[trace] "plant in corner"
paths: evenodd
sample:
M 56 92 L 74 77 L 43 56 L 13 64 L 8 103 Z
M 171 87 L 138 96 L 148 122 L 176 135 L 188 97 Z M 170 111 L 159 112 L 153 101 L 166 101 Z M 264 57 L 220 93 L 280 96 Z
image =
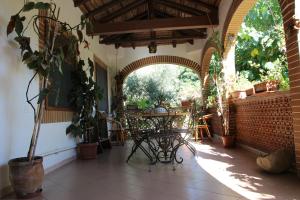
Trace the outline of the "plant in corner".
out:
M 22 60 L 33 73 L 32 77 L 28 83 L 26 91 L 26 102 L 32 107 L 34 114 L 34 125 L 28 152 L 26 157 L 15 158 L 9 161 L 9 175 L 11 184 L 17 196 L 23 198 L 31 197 L 39 194 L 42 190 L 42 185 L 44 174 L 43 163 L 43 158 L 35 155 L 36 148 L 40 130 L 40 126 L 43 119 L 43 115 L 45 108 L 45 99 L 51 90 L 55 90 L 52 78 L 53 74 L 58 72 L 62 73 L 63 62 L 67 62 L 65 55 L 73 59 L 73 63 L 78 63 L 77 59 L 79 55 L 78 49 L 81 42 L 87 43 L 83 38 L 82 30 L 89 24 L 89 20 L 82 17 L 78 25 L 72 26 L 65 22 L 59 20 L 60 9 L 54 3 L 34 2 L 29 1 L 15 14 L 11 16 L 10 20 L 7 27 L 7 36 L 13 33 L 17 36 L 14 39 L 19 45 L 21 52 Z M 40 85 L 39 93 L 33 97 L 29 97 L 29 91 L 33 82 L 36 77 L 39 77 Z M 32 47 L 30 39 L 35 34 L 39 39 L 43 38 L 44 43 L 43 48 L 36 50 Z M 45 32 L 43 33 L 38 25 L 41 21 L 45 26 Z M 33 34 L 28 31 L 29 26 L 33 27 Z M 26 19 L 25 14 L 30 15 L 29 11 L 34 13 Z M 73 35 L 73 32 L 76 32 L 77 36 Z M 37 106 L 34 105 L 36 100 Z
M 213 34 L 209 40 L 213 44 L 217 47 L 216 54 L 218 58 L 216 60 L 216 65 L 214 65 L 214 71 L 213 80 L 216 87 L 217 95 L 217 111 L 221 121 L 222 127 L 222 138 L 223 146 L 226 147 L 230 147 L 234 146 L 235 140 L 235 134 L 229 131 L 229 98 L 228 100 L 230 90 L 232 89 L 233 85 L 232 81 L 227 80 L 225 76 L 224 68 L 223 64 L 224 48 L 222 44 L 221 39 L 219 32 L 213 32 Z M 220 69 L 217 69 L 217 65 L 218 65 Z
M 82 142 L 78 144 L 78 157 L 82 159 L 92 159 L 96 158 L 97 154 L 97 145 L 98 139 L 97 130 L 93 130 L 97 125 L 98 121 L 96 113 L 97 107 L 97 103 L 102 97 L 100 90 L 95 81 L 93 80 L 94 68 L 93 62 L 89 58 L 88 63 L 88 68 L 85 69 L 83 60 L 80 60 L 72 76 L 73 87 L 70 96 L 70 100 L 76 111 L 73 117 L 72 122 L 67 128 L 66 131 L 67 134 L 72 134 L 76 138 L 80 138 Z M 89 71 L 89 76 L 87 75 L 86 71 Z

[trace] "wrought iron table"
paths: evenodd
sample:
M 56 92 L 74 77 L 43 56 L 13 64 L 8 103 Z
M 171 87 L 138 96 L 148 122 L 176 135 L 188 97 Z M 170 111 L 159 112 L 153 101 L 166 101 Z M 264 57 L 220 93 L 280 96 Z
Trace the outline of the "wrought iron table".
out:
M 187 127 L 182 128 L 177 124 L 186 118 L 189 113 L 187 112 L 149 112 L 147 113 L 143 113 L 132 115 L 128 117 L 129 121 L 130 132 L 132 132 L 134 143 L 131 153 L 128 157 L 127 162 L 130 160 L 131 156 L 135 153 L 137 149 L 141 149 L 149 159 L 151 164 L 154 164 L 158 162 L 167 163 L 183 163 L 183 157 L 178 158 L 177 153 L 178 149 L 185 144 L 195 156 L 195 149 L 192 144 L 188 140 L 191 135 L 192 128 L 189 127 L 190 121 L 188 122 Z

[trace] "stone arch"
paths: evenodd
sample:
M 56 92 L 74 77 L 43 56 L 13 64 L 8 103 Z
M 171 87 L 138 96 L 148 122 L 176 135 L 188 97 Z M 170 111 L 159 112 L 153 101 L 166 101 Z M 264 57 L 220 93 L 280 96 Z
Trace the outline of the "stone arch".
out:
M 199 77 L 200 79 L 201 66 L 197 63 L 189 59 L 181 57 L 175 56 L 164 55 L 160 55 L 158 56 L 153 56 L 140 59 L 133 62 L 128 65 L 121 70 L 117 76 L 119 80 L 120 83 L 124 83 L 123 82 L 128 75 L 134 71 L 143 67 L 146 66 L 154 64 L 174 64 L 186 67 L 192 69 Z

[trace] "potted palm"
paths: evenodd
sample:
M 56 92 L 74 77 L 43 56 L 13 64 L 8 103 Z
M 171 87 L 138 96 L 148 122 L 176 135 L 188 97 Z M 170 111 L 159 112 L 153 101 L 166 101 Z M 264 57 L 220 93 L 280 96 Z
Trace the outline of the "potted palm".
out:
M 11 16 L 7 29 L 7 36 L 13 33 L 16 37 L 14 39 L 19 45 L 21 52 L 22 60 L 33 73 L 32 78 L 29 80 L 26 91 L 26 102 L 30 105 L 33 110 L 34 116 L 34 127 L 28 152 L 26 157 L 22 157 L 11 159 L 8 164 L 9 166 L 9 175 L 11 184 L 17 196 L 25 198 L 40 194 L 44 175 L 43 162 L 43 158 L 35 155 L 40 130 L 40 126 L 43 119 L 43 115 L 45 108 L 45 100 L 51 89 L 56 89 L 51 87 L 51 78 L 53 74 L 61 71 L 65 55 L 63 50 L 65 43 L 60 44 L 56 41 L 61 39 L 66 35 L 72 34 L 73 31 L 77 31 L 78 38 L 74 36 L 67 44 L 70 47 L 68 53 L 70 55 L 78 56 L 77 48 L 82 41 L 82 30 L 88 22 L 83 16 L 79 25 L 73 26 L 59 20 L 59 9 L 54 3 L 30 2 L 26 2 L 18 12 Z M 27 32 L 29 26 L 33 26 L 37 37 L 42 37 L 38 24 L 42 20 L 47 27 L 44 36 L 44 47 L 35 51 L 31 44 L 30 37 Z M 35 77 L 39 77 L 40 83 L 40 89 L 38 94 L 33 97 L 28 96 L 30 89 Z M 31 10 L 36 12 L 30 16 L 29 20 L 26 20 L 25 13 L 29 13 Z M 38 103 L 34 106 L 34 101 Z
M 101 94 L 100 90 L 93 79 L 94 67 L 93 63 L 89 58 L 88 63 L 89 64 L 88 69 L 84 69 L 84 61 L 82 60 L 79 61 L 75 71 L 72 76 L 73 86 L 70 96 L 70 100 L 74 107 L 75 111 L 71 124 L 67 127 L 66 132 L 67 134 L 71 134 L 75 137 L 80 139 L 80 143 L 78 145 L 78 157 L 81 159 L 92 159 L 96 158 L 97 154 L 97 147 L 98 137 L 96 128 L 98 123 L 97 119 L 96 110 L 97 103 L 101 98 Z M 86 72 L 86 71 L 89 71 L 89 77 Z
M 217 63 L 214 67 L 213 72 L 214 70 L 213 80 L 216 87 L 217 93 L 216 104 L 217 108 L 217 112 L 220 118 L 222 126 L 222 138 L 223 146 L 227 148 L 229 147 L 233 147 L 235 143 L 235 133 L 229 131 L 229 93 L 232 88 L 233 83 L 232 85 L 231 81 L 227 80 L 226 80 L 224 71 L 223 60 L 223 54 L 224 50 L 219 33 L 220 32 L 213 32 L 213 36 L 209 39 L 211 43 L 215 44 L 217 48 L 216 53 L 216 58 L 217 56 L 216 63 Z M 218 70 L 217 66 L 220 66 Z

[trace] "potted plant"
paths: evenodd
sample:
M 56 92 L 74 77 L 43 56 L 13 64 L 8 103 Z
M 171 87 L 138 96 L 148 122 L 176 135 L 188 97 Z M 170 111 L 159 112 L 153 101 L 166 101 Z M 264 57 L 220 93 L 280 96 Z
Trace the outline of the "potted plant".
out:
M 217 103 L 217 112 L 220 118 L 222 126 L 222 138 L 223 146 L 227 148 L 229 147 L 233 147 L 235 143 L 235 133 L 229 131 L 229 96 L 230 90 L 232 90 L 233 85 L 232 80 L 226 80 L 224 71 L 223 60 L 223 55 L 224 49 L 221 40 L 219 32 L 213 32 L 213 33 L 210 39 L 209 39 L 211 43 L 212 43 L 217 47 L 216 54 L 217 57 L 216 62 L 217 63 L 214 67 L 213 72 L 214 70 L 213 80 L 216 87 L 217 93 L 217 99 L 216 97 Z M 220 66 L 220 69 L 217 69 L 217 65 Z
M 256 93 L 257 92 L 265 92 L 265 91 L 269 92 L 271 91 L 275 91 L 279 89 L 279 85 L 280 83 L 284 78 L 282 74 L 282 68 L 280 63 L 277 63 L 280 61 L 275 61 L 274 63 L 270 62 L 266 63 L 265 65 L 268 70 L 265 74 L 261 76 L 261 82 L 254 85 Z
M 97 143 L 99 140 L 98 133 L 96 129 L 98 121 L 96 113 L 97 103 L 101 98 L 101 93 L 96 83 L 93 79 L 94 67 L 93 63 L 89 58 L 88 63 L 89 64 L 88 69 L 85 69 L 85 64 L 83 60 L 79 61 L 75 71 L 72 76 L 73 87 L 71 91 L 70 98 L 71 103 L 74 107 L 75 111 L 71 124 L 67 127 L 66 132 L 67 134 L 71 134 L 75 137 L 80 139 L 81 141 L 78 145 L 78 157 L 81 159 L 95 159 L 97 155 Z M 86 71 L 89 71 L 89 77 L 86 72 Z
M 73 27 L 67 23 L 59 20 L 59 10 L 54 3 L 33 2 L 29 2 L 24 4 L 22 8 L 15 14 L 11 16 L 9 23 L 7 26 L 7 35 L 14 33 L 16 34 L 15 41 L 19 44 L 23 63 L 26 64 L 29 69 L 33 71 L 33 75 L 28 83 L 26 91 L 26 102 L 32 107 L 34 114 L 34 126 L 27 156 L 13 159 L 8 162 L 9 168 L 9 175 L 11 184 L 17 196 L 25 198 L 38 195 L 41 191 L 44 174 L 43 163 L 43 158 L 35 155 L 41 124 L 45 107 L 45 99 L 52 88 L 51 85 L 51 78 L 54 73 L 61 72 L 62 64 L 64 60 L 65 54 L 63 50 L 65 46 L 56 41 L 60 40 L 65 34 L 69 34 L 76 30 L 77 32 L 78 38 L 74 36 L 72 40 L 69 42 L 68 46 L 75 47 L 69 49 L 68 54 L 74 55 L 78 55 L 77 47 L 82 41 L 82 30 L 88 22 L 84 17 L 81 19 L 81 23 Z M 43 48 L 38 50 L 34 50 L 31 45 L 30 37 L 26 34 L 29 26 L 32 26 L 38 38 L 40 35 L 38 23 L 41 19 L 47 26 L 45 36 L 45 43 Z M 36 77 L 39 77 L 40 83 L 40 89 L 38 94 L 33 97 L 29 97 L 29 93 L 30 87 Z M 26 21 L 24 14 L 30 11 L 39 11 L 41 10 L 46 11 L 46 15 L 39 12 L 31 15 L 30 20 Z M 37 100 L 37 106 L 34 106 L 33 100 Z

